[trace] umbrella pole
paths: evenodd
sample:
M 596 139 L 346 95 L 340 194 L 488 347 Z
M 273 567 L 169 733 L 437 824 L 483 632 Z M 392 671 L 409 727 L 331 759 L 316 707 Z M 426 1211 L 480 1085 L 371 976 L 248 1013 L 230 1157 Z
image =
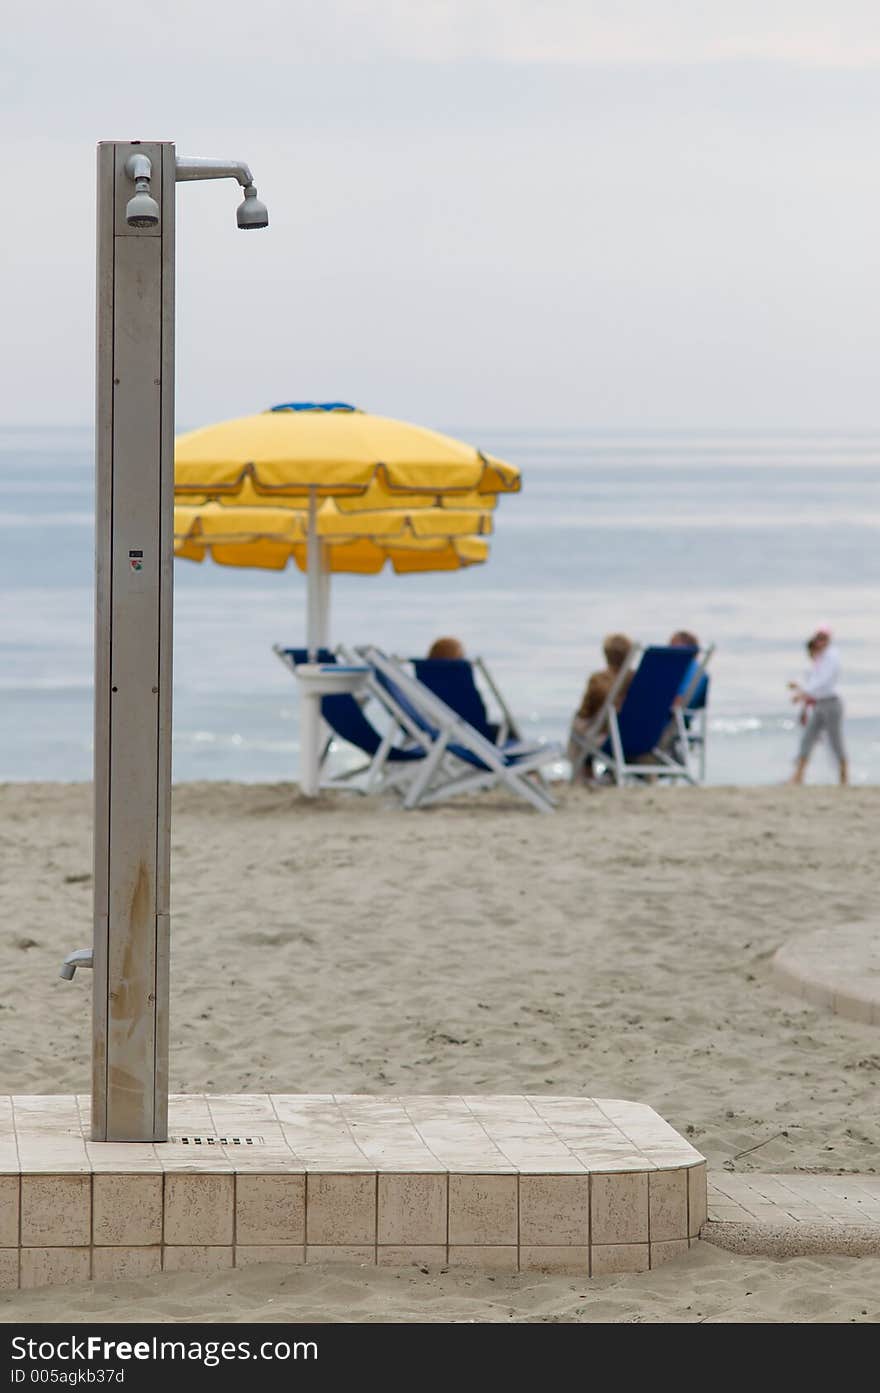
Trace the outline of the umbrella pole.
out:
M 319 645 L 324 648 L 328 647 L 331 586 L 331 575 L 328 563 L 328 548 L 326 542 L 320 542 L 321 562 L 319 630 Z
M 307 536 L 307 646 L 309 663 L 317 662 L 317 655 L 321 642 L 321 629 L 322 549 L 317 533 L 317 502 L 316 491 L 314 487 L 309 489 Z
M 312 682 L 305 682 L 303 672 L 301 676 L 300 699 L 300 789 L 307 798 L 317 796 L 320 780 L 321 695 Z M 317 505 L 316 488 L 309 489 L 307 544 L 307 655 L 309 665 L 316 664 L 322 640 L 321 626 L 322 614 L 323 566 L 322 544 L 317 533 Z

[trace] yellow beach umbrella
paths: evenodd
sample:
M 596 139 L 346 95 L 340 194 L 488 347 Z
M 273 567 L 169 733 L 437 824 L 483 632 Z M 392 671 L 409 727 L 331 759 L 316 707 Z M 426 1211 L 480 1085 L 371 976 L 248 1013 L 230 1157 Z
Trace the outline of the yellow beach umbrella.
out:
M 491 524 L 456 528 L 450 520 L 441 529 L 434 520 L 421 527 L 417 521 L 420 513 L 489 513 L 499 494 L 520 491 L 520 471 L 470 445 L 422 427 L 365 413 L 343 403 L 288 403 L 264 412 L 201 428 L 178 437 L 175 454 L 175 492 L 178 503 L 214 503 L 219 507 L 306 508 L 307 637 L 310 652 L 327 642 L 328 569 L 381 570 L 380 549 L 397 570 L 431 570 L 427 555 L 435 555 L 440 570 L 485 559 L 482 547 L 449 546 L 450 538 L 471 535 L 476 542 Z M 282 544 L 289 544 L 288 557 L 298 562 L 299 536 L 270 538 L 264 529 L 257 534 L 263 542 L 247 544 L 252 557 L 272 558 L 274 567 L 281 566 Z M 391 510 L 404 513 L 405 532 L 391 554 L 386 545 L 396 529 L 383 521 Z M 210 554 L 232 565 L 234 539 L 221 540 L 217 533 Z M 363 529 L 340 521 L 338 515 L 369 513 L 372 521 Z M 179 542 L 178 555 L 193 557 L 203 544 L 193 538 Z M 429 535 L 446 539 L 431 546 L 421 544 Z M 346 545 L 328 548 L 330 537 Z
M 459 512 L 476 510 L 482 513 L 494 511 L 497 505 L 497 495 L 472 491 L 461 493 L 390 494 L 379 482 L 374 482 L 358 495 L 344 494 L 318 500 L 318 506 L 332 507 L 339 513 L 348 515 L 381 513 L 390 510 L 409 513 L 441 509 Z M 227 508 L 287 508 L 308 512 L 309 495 L 277 496 L 257 493 L 250 476 L 246 476 L 237 492 L 198 493 L 176 484 L 175 492 L 179 504 L 197 506 L 212 502 Z
M 491 513 L 483 510 L 422 509 L 410 514 L 402 510 L 349 514 L 341 513 L 333 500 L 325 500 L 318 508 L 316 525 L 324 573 L 377 574 L 388 563 L 398 573 L 452 570 L 486 561 L 488 554 L 486 535 L 492 531 Z M 199 562 L 210 556 L 217 564 L 282 570 L 292 561 L 303 573 L 308 571 L 308 511 L 289 508 L 221 506 L 214 501 L 203 505 L 177 504 L 175 508 L 175 556 Z
M 388 539 L 382 543 L 367 537 L 329 543 L 327 573 L 377 574 L 388 565 L 398 574 L 407 574 L 456 570 L 488 560 L 489 544 L 480 536 L 443 539 L 425 538 Z M 199 562 L 210 556 L 218 565 L 283 570 L 292 560 L 301 572 L 308 572 L 306 544 L 286 544 L 267 538 L 237 539 L 233 542 L 215 541 L 209 544 L 195 536 L 175 543 L 175 556 Z
M 177 495 L 239 495 L 246 482 L 262 498 L 362 497 L 376 488 L 398 498 L 478 494 L 485 497 L 520 491 L 520 471 L 458 440 L 419 426 L 363 412 L 342 403 L 287 403 L 264 412 L 197 429 L 178 438 L 175 455 L 175 491 Z

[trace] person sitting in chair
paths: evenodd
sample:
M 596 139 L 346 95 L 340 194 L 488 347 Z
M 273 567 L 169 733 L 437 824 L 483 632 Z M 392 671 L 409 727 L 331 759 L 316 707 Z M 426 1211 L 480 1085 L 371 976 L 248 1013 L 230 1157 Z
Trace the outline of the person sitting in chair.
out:
M 569 742 L 568 756 L 577 771 L 576 782 L 593 783 L 593 765 L 591 756 L 579 764 L 579 748 L 575 737 L 587 730 L 604 705 L 633 646 L 632 640 L 621 632 L 607 635 L 602 645 L 607 667 L 592 674 L 589 679 L 580 705 L 572 721 L 572 735 Z M 631 672 L 621 682 L 615 698 L 616 710 L 620 710 L 632 679 Z
M 431 660 L 437 659 L 448 660 L 465 660 L 464 646 L 460 640 L 454 637 L 447 636 L 436 639 L 431 645 L 426 656 Z
M 689 689 L 699 668 L 699 661 L 698 652 L 696 652 L 684 676 L 678 693 L 673 705 L 682 706 L 686 697 L 691 705 L 698 705 L 705 692 L 708 685 L 708 677 L 704 674 L 692 693 Z M 699 640 L 693 632 L 681 629 L 677 631 L 669 638 L 669 647 L 687 647 L 699 650 Z
M 428 667 L 422 659 L 414 663 L 417 677 L 482 735 L 494 744 L 498 741 L 500 726 L 489 719 L 483 698 L 475 682 L 471 663 L 467 660 L 463 643 L 455 637 L 446 636 L 435 639 L 427 652 Z
M 693 632 L 682 629 L 674 632 L 667 643 L 671 647 L 685 647 L 695 649 L 694 655 L 683 677 L 678 693 L 674 699 L 672 706 L 682 708 L 686 699 L 690 705 L 699 705 L 704 698 L 708 685 L 708 678 L 705 673 L 691 692 L 691 688 L 699 668 L 699 640 Z M 679 729 L 676 720 L 672 719 L 667 725 L 659 742 L 659 749 L 668 753 L 672 750 L 679 738 Z

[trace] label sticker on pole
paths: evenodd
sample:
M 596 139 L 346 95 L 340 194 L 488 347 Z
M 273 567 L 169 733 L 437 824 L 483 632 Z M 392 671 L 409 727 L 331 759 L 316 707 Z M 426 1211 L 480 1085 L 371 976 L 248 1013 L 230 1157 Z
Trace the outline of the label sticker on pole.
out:
M 142 571 L 144 566 L 143 558 L 144 554 L 142 549 L 138 550 L 128 550 L 130 571 L 137 573 Z

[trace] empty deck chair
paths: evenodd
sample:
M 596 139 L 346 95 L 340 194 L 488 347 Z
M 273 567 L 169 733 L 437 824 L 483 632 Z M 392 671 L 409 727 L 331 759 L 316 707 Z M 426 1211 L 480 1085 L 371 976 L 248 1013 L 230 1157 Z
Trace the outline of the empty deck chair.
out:
M 573 777 L 586 758 L 591 757 L 610 769 L 617 785 L 639 777 L 683 779 L 691 783 L 698 782 L 691 765 L 682 708 L 673 704 L 697 650 L 684 647 L 641 647 L 635 644 L 601 708 L 584 733 L 571 735 L 578 752 L 573 762 Z M 676 723 L 678 738 L 671 751 L 660 749 L 660 741 L 671 719 Z M 616 707 L 616 699 L 627 674 L 641 655 L 619 712 Z
M 331 734 L 321 755 L 321 787 L 347 789 L 363 793 L 373 792 L 382 784 L 394 785 L 398 774 L 408 773 L 414 765 L 425 759 L 430 742 L 426 739 L 418 741 L 409 734 L 405 742 L 398 739 L 397 725 L 392 721 L 384 734 L 377 730 L 354 695 L 344 693 L 322 697 L 321 714 Z M 367 756 L 367 762 L 333 776 L 325 775 L 333 738 L 341 740 Z M 291 671 L 309 659 L 307 649 L 285 648 L 276 645 L 273 650 Z M 318 651 L 317 660 L 322 663 L 336 663 L 336 655 L 328 650 Z
M 497 786 L 505 787 L 543 813 L 552 811 L 556 804 L 541 781 L 528 777 L 561 756 L 560 746 L 546 744 L 528 745 L 512 740 L 499 748 L 396 661 L 372 646 L 357 649 L 359 656 L 374 668 L 376 677 L 372 690 L 403 730 L 431 743 L 426 757 L 404 789 L 404 807 L 426 806 L 466 792 Z
M 411 658 L 409 661 L 418 679 L 493 744 L 503 747 L 509 739 L 520 740 L 519 729 L 482 659 Z M 479 673 L 490 690 L 499 709 L 500 723 L 488 720 L 485 703 L 476 681 L 476 673 Z

